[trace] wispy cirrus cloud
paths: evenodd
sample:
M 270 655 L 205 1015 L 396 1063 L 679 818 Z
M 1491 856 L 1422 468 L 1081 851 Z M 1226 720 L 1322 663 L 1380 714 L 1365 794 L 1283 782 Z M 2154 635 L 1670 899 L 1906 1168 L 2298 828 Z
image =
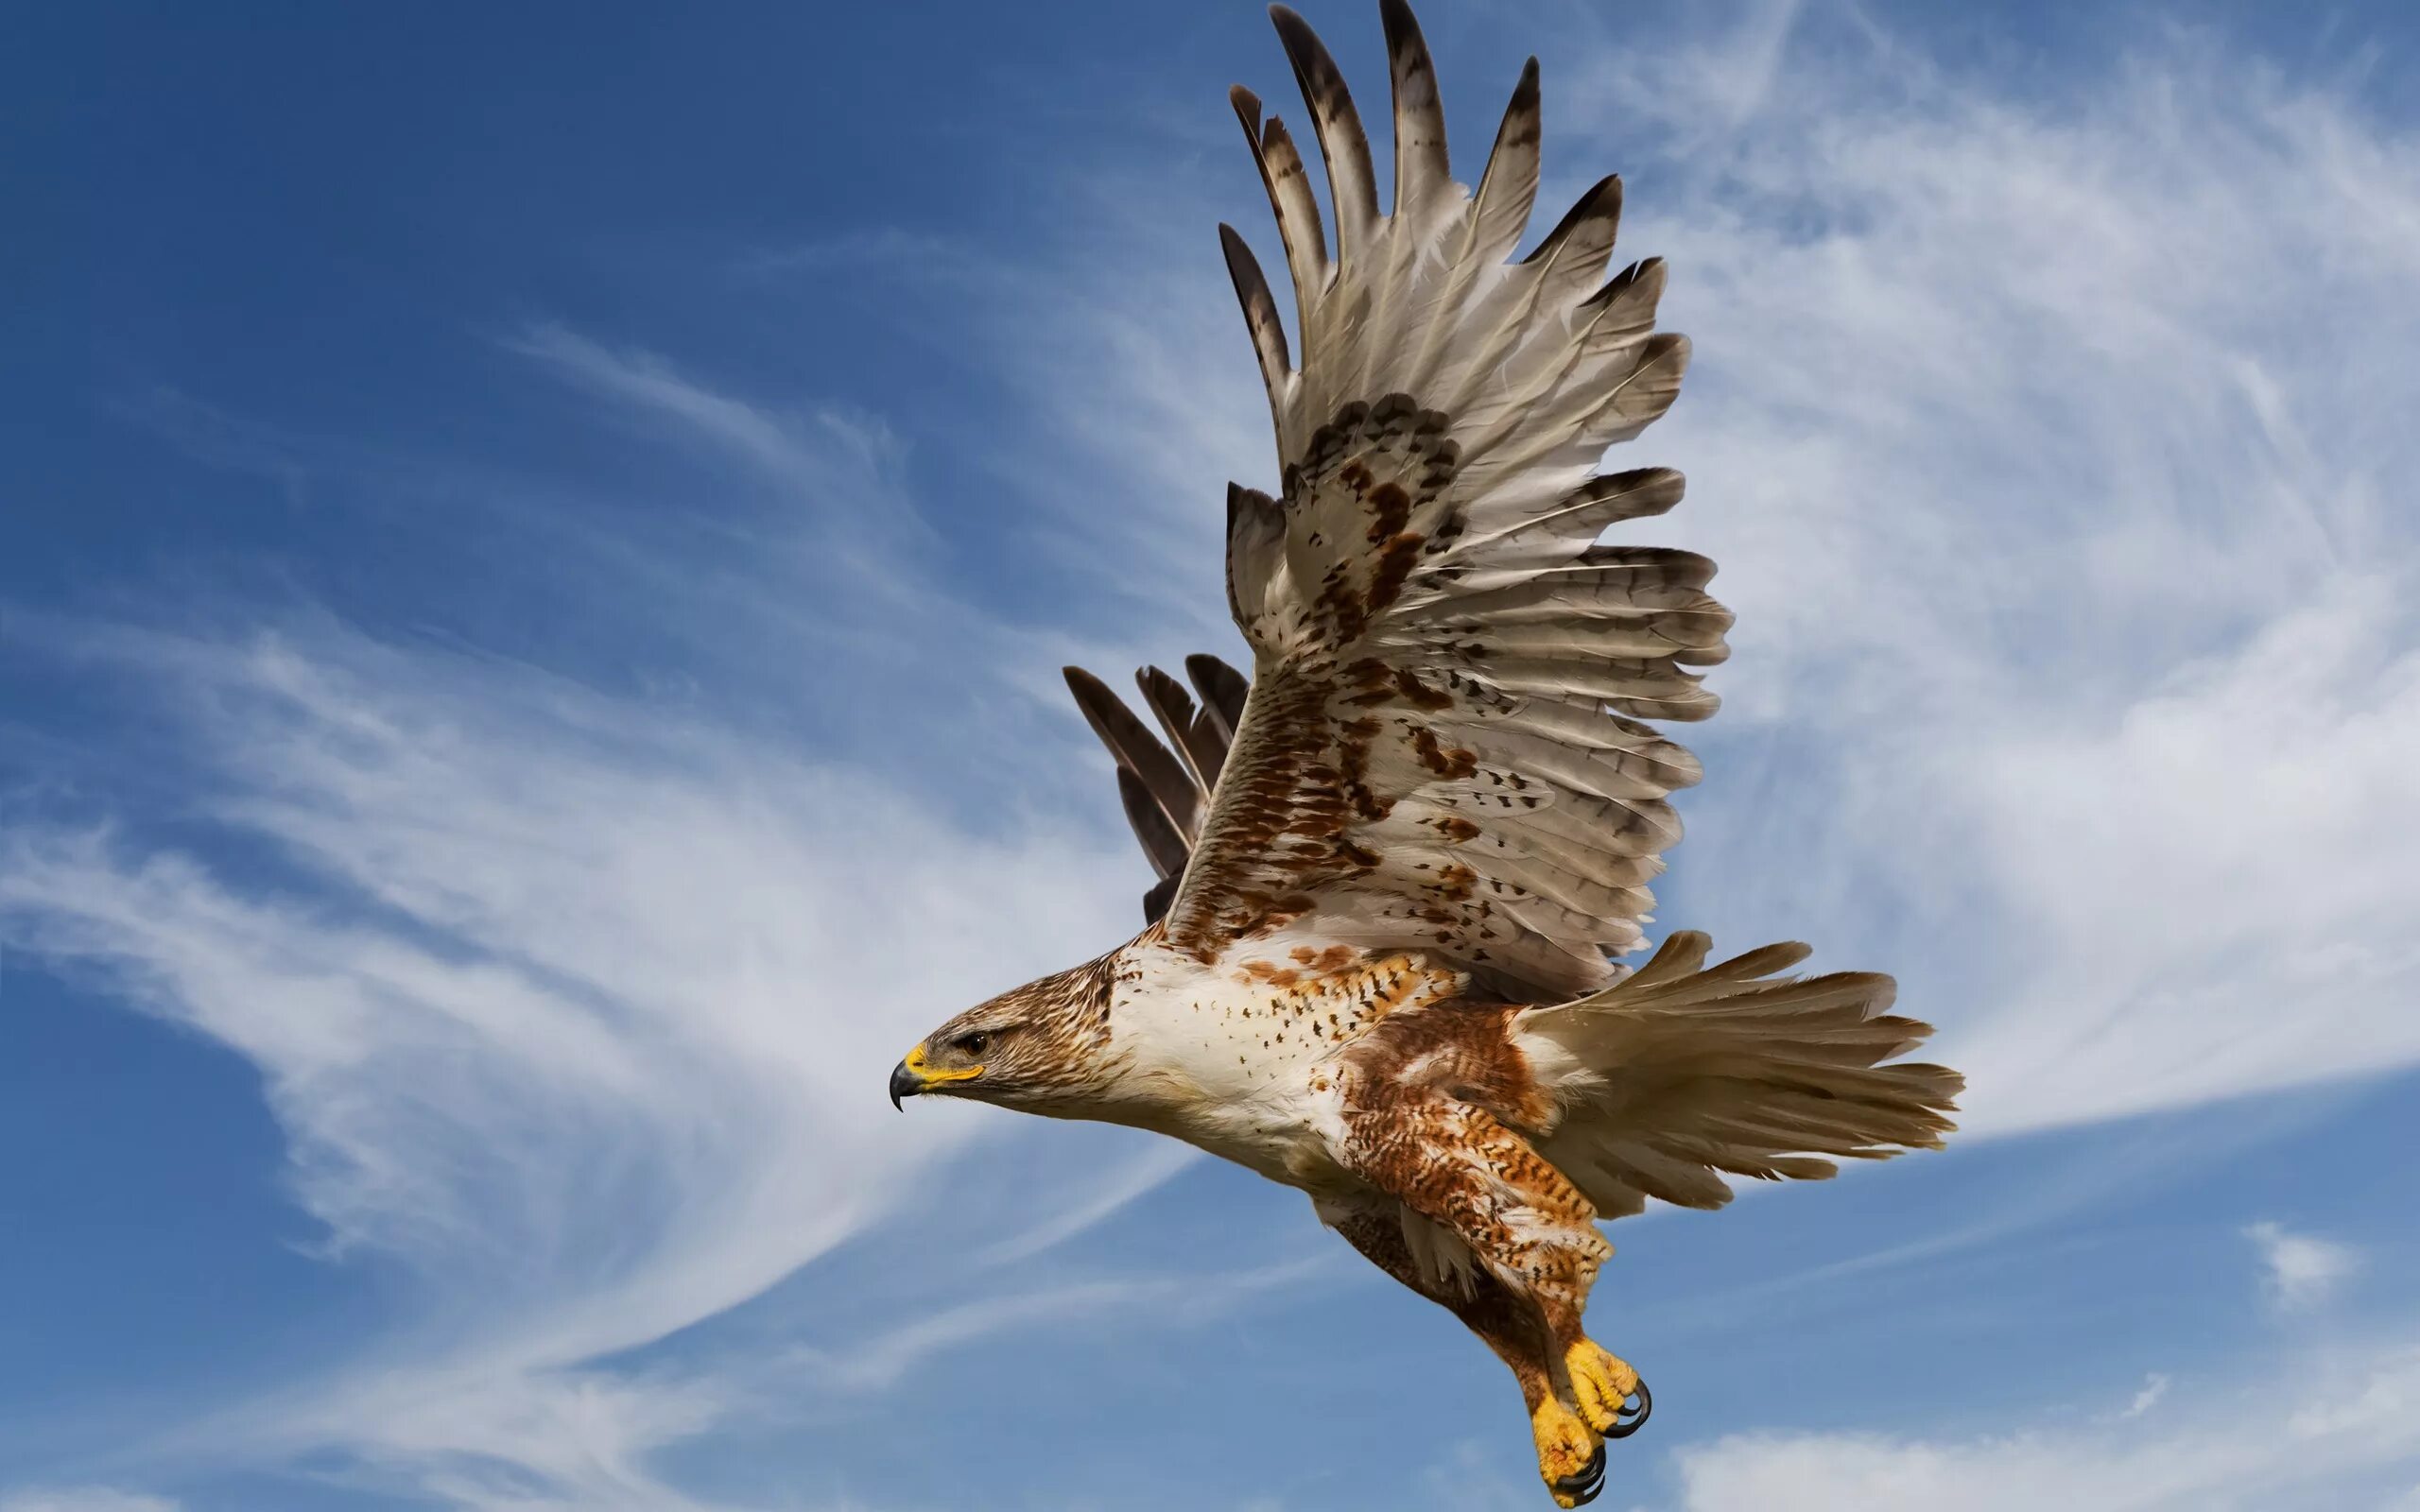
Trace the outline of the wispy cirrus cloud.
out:
M 1172 1273 L 1078 1282 L 959 1303 L 915 1317 L 864 1345 L 842 1350 L 804 1349 L 788 1362 L 789 1368 L 810 1368 L 818 1393 L 852 1394 L 881 1391 L 896 1383 L 910 1368 L 946 1349 L 976 1340 L 1052 1324 L 1082 1322 L 1093 1327 L 1138 1319 L 1156 1331 L 1202 1323 L 1224 1314 L 1260 1294 L 1290 1286 L 1335 1265 L 1340 1255 L 1324 1254 L 1226 1274 Z
M 878 419 L 825 405 L 804 406 L 790 415 L 734 395 L 683 372 L 659 354 L 637 349 L 615 349 L 557 322 L 539 322 L 509 335 L 503 344 L 561 378 L 633 414 L 653 418 L 674 438 L 694 443 L 702 456 L 749 464 L 807 501 L 834 509 L 844 507 L 860 536 L 869 530 L 885 539 L 895 525 L 913 517 L 912 507 L 895 488 L 883 486 L 901 443 Z
M 1996 1434 L 1936 1437 L 1846 1434 L 1734 1434 L 1683 1449 L 1676 1455 L 1683 1512 L 1733 1512 L 1781 1505 L 1819 1512 L 1856 1508 L 1862 1512 L 2004 1512 L 2059 1503 L 2118 1512 L 2308 1506 L 2383 1505 L 2420 1471 L 2420 1351 L 2404 1342 L 2367 1351 L 2308 1354 L 2263 1362 L 2236 1382 L 2203 1383 L 2155 1416 L 2133 1411 L 2096 1425 L 2050 1420 Z
M 331 629 L 306 643 L 271 635 L 231 646 L 158 635 L 107 637 L 127 670 L 170 695 L 209 789 L 201 816 L 276 849 L 297 871 L 295 890 L 264 887 L 103 827 L 26 824 L 0 854 L 0 928 L 11 943 L 247 1055 L 292 1143 L 296 1195 L 326 1227 L 331 1252 L 377 1254 L 420 1277 L 424 1310 L 360 1379 L 315 1382 L 302 1398 L 247 1412 L 264 1441 L 344 1443 L 372 1457 L 507 1454 L 542 1480 L 589 1466 L 596 1484 L 565 1483 L 571 1503 L 650 1505 L 643 1494 L 600 1501 L 630 1470 L 611 1455 L 549 1458 L 549 1424 L 599 1435 L 676 1406 L 631 1454 L 705 1421 L 700 1396 L 615 1389 L 579 1363 L 641 1345 L 745 1300 L 878 1216 L 965 1125 L 895 1119 L 879 1091 L 888 1066 L 938 1005 L 967 1002 L 1108 937 L 1132 906 L 1111 853 L 1038 831 L 981 838 L 951 826 L 876 773 L 811 762 L 520 668 L 391 648 Z M 918 918 L 958 943 L 952 953 L 899 953 L 891 921 Z M 444 1449 L 447 1425 L 514 1423 L 523 1427 Z

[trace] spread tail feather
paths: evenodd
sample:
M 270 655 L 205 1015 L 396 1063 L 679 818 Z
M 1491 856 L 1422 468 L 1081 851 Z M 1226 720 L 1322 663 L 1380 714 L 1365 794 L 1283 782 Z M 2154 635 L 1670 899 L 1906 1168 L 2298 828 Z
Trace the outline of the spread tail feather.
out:
M 1866 972 L 1776 976 L 1807 956 L 1806 945 L 1775 943 L 1708 968 L 1709 937 L 1680 931 L 1643 968 L 1617 985 L 1572 1002 L 1525 1010 L 1512 1021 L 1517 1040 L 1560 1103 L 1560 1120 L 1536 1142 L 1540 1154 L 1563 1171 L 1607 1218 L 1638 1212 L 1649 1196 L 1690 1208 L 1720 1208 L 1733 1195 L 1725 1177 L 1822 1178 L 1836 1175 L 1838 1158 L 1876 1159 L 1943 1143 L 1964 1078 L 1939 1064 L 1893 1061 L 1930 1035 L 1930 1025 L 1889 1013 L 1896 987 L 1889 976 Z

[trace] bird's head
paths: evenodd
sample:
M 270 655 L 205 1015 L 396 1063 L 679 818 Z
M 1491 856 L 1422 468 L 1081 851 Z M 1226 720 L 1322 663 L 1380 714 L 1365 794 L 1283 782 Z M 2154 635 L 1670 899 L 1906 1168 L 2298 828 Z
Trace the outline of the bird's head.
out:
M 1100 1080 L 1110 977 L 1098 961 L 1043 979 L 987 1001 L 950 1019 L 916 1044 L 890 1073 L 889 1091 L 895 1107 L 910 1096 L 947 1095 L 1046 1113 L 1066 1111 Z

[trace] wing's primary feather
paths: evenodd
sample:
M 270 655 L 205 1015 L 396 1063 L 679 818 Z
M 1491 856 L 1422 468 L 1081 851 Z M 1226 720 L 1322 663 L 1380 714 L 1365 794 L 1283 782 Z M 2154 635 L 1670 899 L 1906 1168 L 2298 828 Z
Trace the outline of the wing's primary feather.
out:
M 1298 308 L 1325 277 L 1327 263 L 1324 233 L 1317 199 L 1298 149 L 1280 121 L 1273 117 L 1262 126 L 1259 98 L 1238 84 L 1229 94 L 1268 191 L 1287 257 Z
M 1185 663 L 1188 678 L 1202 701 L 1205 714 L 1211 718 L 1219 731 L 1221 762 L 1238 726 L 1249 693 L 1249 681 L 1241 674 L 1213 655 L 1196 654 L 1186 657 Z
M 1337 259 L 1340 265 L 1355 261 L 1367 247 L 1380 220 L 1370 148 L 1348 88 L 1327 49 L 1300 15 L 1283 5 L 1273 5 L 1270 11 L 1310 113 L 1327 172 L 1338 222 Z
M 1157 877 L 1164 882 L 1180 877 L 1189 855 L 1189 840 L 1174 827 L 1143 782 L 1133 772 L 1121 765 L 1116 772 L 1122 808 Z
M 1190 770 L 1098 679 L 1080 667 L 1063 668 L 1064 679 L 1088 722 L 1114 756 L 1121 771 L 1131 777 L 1179 835 L 1188 844 L 1197 836 L 1206 790 Z M 1146 836 L 1146 850 L 1152 848 Z
M 1230 604 L 1254 655 L 1254 678 L 1166 923 L 1168 941 L 1208 961 L 1288 928 L 1374 950 L 1428 949 L 1526 1002 L 1599 989 L 1618 976 L 1607 955 L 1639 944 L 1660 852 L 1679 835 L 1666 795 L 1698 778 L 1695 759 L 1641 720 L 1703 718 L 1716 705 L 1692 669 L 1721 661 L 1730 615 L 1704 592 L 1712 565 L 1688 553 L 1596 545 L 1608 524 L 1667 510 L 1681 497 L 1680 474 L 1659 468 L 1596 476 L 1600 454 L 1659 417 L 1677 392 L 1687 343 L 1653 329 L 1664 267 L 1651 259 L 1603 281 L 1622 206 L 1619 180 L 1600 180 L 1526 258 L 1511 262 L 1538 187 L 1539 94 L 1534 60 L 1522 73 L 1475 197 L 1451 181 L 1433 64 L 1405 5 L 1383 0 L 1393 89 L 1394 204 L 1382 215 L 1360 117 L 1330 56 L 1297 15 L 1271 11 L 1313 119 L 1337 214 L 1334 258 L 1292 141 L 1247 91 L 1233 95 L 1271 200 L 1297 295 L 1299 367 L 1265 278 L 1242 237 L 1222 227 L 1222 242 L 1267 384 L 1282 467 L 1282 496 L 1230 489 Z
M 1395 186 L 1394 212 L 1399 215 L 1409 209 L 1418 215 L 1433 197 L 1453 194 L 1446 132 L 1433 62 L 1417 21 L 1406 0 L 1382 0 L 1381 13 L 1390 57 L 1393 107 Z
M 1137 672 L 1137 682 L 1143 701 L 1152 713 L 1168 747 L 1182 759 L 1194 780 L 1197 791 L 1205 798 L 1215 785 L 1224 756 L 1226 742 L 1205 711 L 1199 710 L 1183 685 L 1159 667 L 1148 667 Z
M 1139 669 L 1136 677 L 1142 701 L 1162 729 L 1158 737 L 1098 678 L 1079 667 L 1063 668 L 1068 685 L 1088 723 L 1115 759 L 1122 808 L 1158 880 L 1144 897 L 1146 923 L 1161 919 L 1175 895 L 1247 699 L 1249 684 L 1240 673 L 1212 655 L 1188 656 L 1185 672 L 1201 700 L 1200 707 L 1174 678 L 1156 666 Z

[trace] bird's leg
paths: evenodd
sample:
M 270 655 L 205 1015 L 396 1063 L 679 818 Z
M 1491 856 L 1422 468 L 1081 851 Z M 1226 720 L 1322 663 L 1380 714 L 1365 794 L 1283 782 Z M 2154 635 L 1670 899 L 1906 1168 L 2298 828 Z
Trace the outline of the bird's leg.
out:
M 1596 1493 L 1602 1435 L 1625 1435 L 1644 1420 L 1645 1409 L 1627 1415 L 1623 1404 L 1637 1386 L 1636 1373 L 1585 1338 L 1579 1319 L 1598 1268 L 1612 1251 L 1595 1226 L 1595 1210 L 1583 1193 L 1536 1151 L 1510 1119 L 1531 1125 L 1548 1109 L 1526 1106 L 1535 1097 L 1523 1062 L 1506 1053 L 1500 1021 L 1481 1014 L 1412 1011 L 1392 1015 L 1339 1059 L 1338 1108 L 1342 1136 L 1334 1153 L 1344 1167 L 1460 1239 L 1481 1269 L 1536 1317 L 1555 1387 L 1532 1406 L 1541 1474 L 1562 1505 L 1572 1506 Z
M 1450 1136 L 1436 1148 L 1458 1153 L 1453 1158 L 1428 1161 L 1422 1185 L 1429 1214 L 1460 1234 L 1484 1266 L 1521 1289 L 1540 1319 L 1548 1343 L 1548 1356 L 1560 1368 L 1567 1398 L 1593 1436 L 1626 1437 L 1644 1424 L 1652 1406 L 1635 1369 L 1586 1336 L 1582 1316 L 1599 1267 L 1612 1251 L 1595 1227 L 1594 1208 L 1566 1177 L 1536 1153 L 1526 1138 L 1484 1109 L 1440 1097 Z M 1536 1418 L 1543 1471 L 1550 1424 Z
M 1602 1487 L 1606 1464 L 1602 1438 L 1556 1393 L 1548 1333 L 1539 1310 L 1480 1267 L 1473 1267 L 1466 1280 L 1426 1274 L 1410 1251 L 1400 1216 L 1390 1203 L 1322 1211 L 1322 1217 L 1366 1258 L 1406 1286 L 1454 1313 L 1512 1371 L 1531 1422 L 1542 1475 L 1560 1506 L 1576 1507 L 1592 1501 Z
M 1374 1142 L 1407 1120 L 1435 1128 L 1414 1168 L 1406 1202 L 1463 1238 L 1482 1265 L 1523 1292 L 1537 1310 L 1549 1342 L 1549 1354 L 1568 1383 L 1570 1400 L 1593 1433 L 1622 1438 L 1642 1426 L 1652 1406 L 1634 1368 L 1585 1336 L 1582 1314 L 1599 1267 L 1612 1251 L 1595 1227 L 1593 1207 L 1565 1176 L 1538 1155 L 1522 1135 L 1484 1109 L 1431 1092 L 1390 1099 L 1384 1110 L 1347 1114 L 1348 1129 L 1360 1117 L 1374 1125 L 1364 1133 Z

